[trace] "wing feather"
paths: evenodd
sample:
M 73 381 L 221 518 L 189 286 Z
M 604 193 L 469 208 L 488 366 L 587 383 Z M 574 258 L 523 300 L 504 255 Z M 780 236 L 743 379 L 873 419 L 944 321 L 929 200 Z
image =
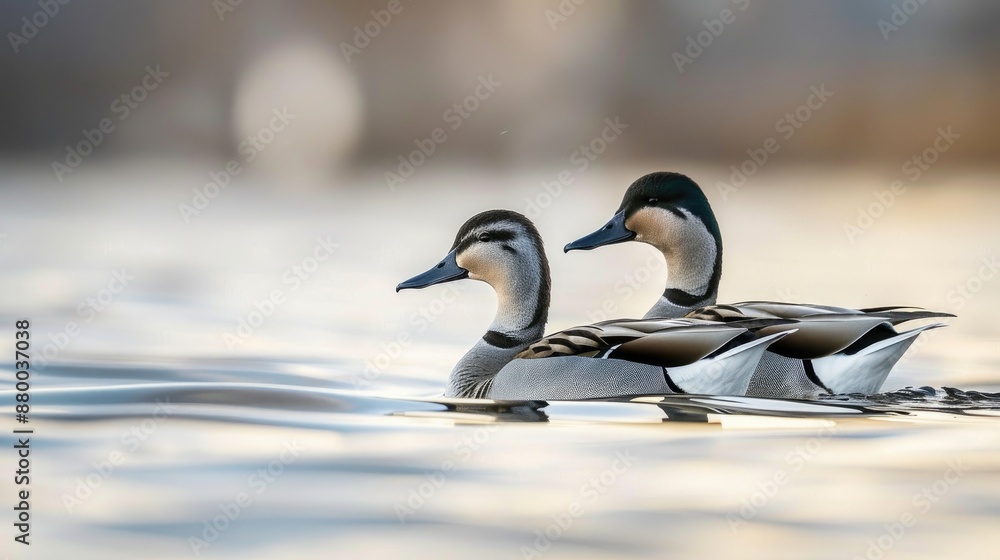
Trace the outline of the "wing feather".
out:
M 769 347 L 770 350 L 790 358 L 806 360 L 829 356 L 845 349 L 872 330 L 882 325 L 890 325 L 885 319 L 863 315 L 829 315 L 801 317 L 794 325 L 788 326 L 782 325 L 762 328 L 759 332 L 759 337 L 796 328 L 796 332 L 779 340 Z
M 873 330 L 882 327 L 890 336 L 894 331 L 891 327 L 912 320 L 951 317 L 955 315 L 927 311 L 921 308 L 893 306 L 858 310 L 832 306 L 761 301 L 750 301 L 729 305 L 714 305 L 694 311 L 688 317 L 724 323 L 753 330 L 758 337 L 796 329 L 798 331 L 774 343 L 769 349 L 785 356 L 798 359 L 816 359 L 843 351 L 860 340 L 867 340 Z M 767 324 L 776 320 L 785 320 L 779 324 Z
M 603 326 L 593 325 L 572 328 L 549 335 L 533 343 L 515 357 L 519 359 L 535 359 L 562 356 L 594 357 L 602 355 L 615 358 L 668 367 L 690 364 L 717 351 L 734 339 L 747 332 L 746 328 L 738 328 L 723 324 L 692 320 L 675 319 L 671 320 L 642 320 L 605 322 Z
M 748 330 L 720 325 L 716 327 L 700 326 L 693 328 L 682 327 L 656 332 L 622 344 L 615 349 L 608 357 L 666 367 L 676 367 L 691 364 L 706 357 L 721 348 Z

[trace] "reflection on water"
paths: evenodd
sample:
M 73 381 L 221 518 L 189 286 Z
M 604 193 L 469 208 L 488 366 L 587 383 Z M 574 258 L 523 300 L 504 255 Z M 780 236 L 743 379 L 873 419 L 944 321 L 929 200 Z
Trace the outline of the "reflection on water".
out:
M 891 547 L 899 557 L 940 558 L 957 549 L 972 556 L 989 556 L 1000 494 L 995 481 L 1000 469 L 1000 394 L 921 388 L 867 397 L 833 397 L 811 402 L 728 397 L 676 396 L 581 402 L 492 402 L 382 395 L 329 387 L 291 366 L 253 372 L 246 365 L 237 381 L 229 368 L 193 363 L 184 368 L 84 364 L 50 367 L 35 394 L 36 458 L 36 553 L 16 558 L 135 558 L 137 549 L 147 558 L 230 557 L 254 558 L 338 556 L 384 558 L 522 558 L 526 557 L 585 558 L 679 555 L 720 555 L 748 546 L 762 558 L 800 558 L 806 549 L 814 557 L 849 558 L 861 554 L 906 513 L 920 521 Z
M 11 192 L 21 206 L 44 208 L 31 218 L 0 207 L 0 219 L 9 227 L 0 307 L 5 316 L 29 316 L 33 338 L 43 348 L 72 321 L 80 323 L 80 334 L 52 352 L 33 377 L 33 546 L 26 551 L 2 545 L 0 558 L 942 558 L 995 556 L 996 517 L 1000 516 L 1000 389 L 993 317 L 999 291 L 990 283 L 960 310 L 950 306 L 948 294 L 976 271 L 985 243 L 1000 246 L 997 230 L 952 224 L 932 235 L 923 214 L 906 209 L 925 208 L 943 221 L 955 215 L 969 222 L 1000 200 L 994 191 L 953 191 L 944 217 L 936 191 L 916 191 L 866 236 L 867 244 L 847 245 L 830 191 L 746 189 L 719 212 L 730 240 L 723 289 L 732 299 L 791 297 L 847 305 L 912 303 L 957 312 L 961 317 L 920 347 L 889 378 L 884 395 L 830 397 L 810 402 L 707 396 L 644 397 L 614 401 L 497 403 L 448 400 L 439 396 L 450 367 L 488 323 L 493 300 L 481 286 L 457 283 L 455 303 L 438 313 L 433 290 L 395 297 L 392 287 L 409 273 L 437 260 L 450 242 L 454 227 L 483 207 L 521 200 L 539 183 L 525 179 L 522 191 L 442 191 L 333 195 L 307 204 L 256 191 L 226 191 L 193 225 L 178 221 L 175 206 L 201 178 L 170 176 L 159 194 L 109 190 L 107 206 L 67 193 L 53 205 L 28 190 Z M 551 330 L 569 327 L 600 308 L 624 272 L 644 265 L 649 255 L 637 246 L 589 257 L 552 259 L 555 285 Z M 551 247 L 604 219 L 635 170 L 581 179 L 572 196 L 596 201 L 583 215 L 567 197 L 537 220 Z M 332 257 L 297 287 L 282 281 L 284 272 L 311 254 L 318 238 L 332 236 L 340 244 Z M 112 271 L 125 268 L 135 279 L 89 322 L 77 307 L 106 286 Z M 622 315 L 640 315 L 660 289 L 656 280 L 613 298 Z M 237 329 L 259 303 L 276 288 L 287 298 L 269 317 L 244 338 Z M 430 224 L 409 211 L 431 193 L 452 193 L 447 207 Z M 886 261 L 892 270 L 920 271 L 903 283 L 873 272 L 881 261 L 876 247 L 899 247 Z M 816 209 L 809 227 L 774 204 Z M 870 197 L 870 185 L 837 192 L 837 201 Z M 11 477 L 1 477 L 0 496 L 14 495 Z M 772 235 L 785 226 L 804 232 L 800 237 Z M 829 273 L 808 257 L 830 258 Z M 7 389 L 12 372 L 0 372 L 0 388 Z M 762 253 L 748 239 L 771 243 Z M 23 239 L 44 240 L 30 252 Z M 11 402 L 10 390 L 0 390 L 0 401 Z

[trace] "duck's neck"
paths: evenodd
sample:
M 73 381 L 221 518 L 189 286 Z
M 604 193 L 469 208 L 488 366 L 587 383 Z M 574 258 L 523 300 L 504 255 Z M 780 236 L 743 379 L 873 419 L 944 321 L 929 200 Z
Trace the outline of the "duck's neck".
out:
M 654 245 L 660 250 L 666 260 L 668 276 L 665 289 L 662 295 L 647 313 L 645 318 L 673 318 L 682 317 L 699 308 L 716 303 L 722 268 L 722 244 L 718 236 L 711 234 L 699 220 L 697 235 L 680 236 L 680 240 L 661 246 Z
M 516 277 L 503 278 L 491 283 L 496 291 L 498 299 L 498 312 L 488 331 L 456 365 L 451 374 L 446 393 L 448 397 L 486 398 L 494 378 L 501 369 L 530 344 L 543 336 L 547 318 L 550 296 L 550 285 L 547 264 L 543 260 L 538 268 L 526 271 Z

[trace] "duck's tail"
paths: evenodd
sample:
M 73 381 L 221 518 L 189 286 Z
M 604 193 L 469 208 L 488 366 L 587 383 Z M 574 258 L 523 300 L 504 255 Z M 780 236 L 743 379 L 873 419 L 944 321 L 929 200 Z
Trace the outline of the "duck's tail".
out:
M 852 349 L 829 356 L 805 362 L 807 371 L 813 381 L 834 394 L 847 394 L 852 393 L 873 394 L 878 392 L 893 367 L 910 347 L 918 335 L 926 331 L 946 326 L 942 323 L 935 323 L 896 334 L 856 349 Z

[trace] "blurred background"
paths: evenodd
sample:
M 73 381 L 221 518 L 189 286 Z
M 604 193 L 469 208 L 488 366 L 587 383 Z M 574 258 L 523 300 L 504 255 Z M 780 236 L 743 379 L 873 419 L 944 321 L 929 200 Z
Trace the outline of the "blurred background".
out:
M 506 0 L 499 2 L 177 0 L 29 1 L 0 2 L 0 317 L 30 319 L 33 357 L 37 547 L 0 554 L 28 558 L 187 558 L 319 557 L 333 551 L 360 558 L 524 558 L 585 486 L 631 448 L 640 463 L 556 540 L 546 558 L 698 557 L 740 555 L 764 558 L 890 557 L 880 538 L 921 489 L 936 488 L 953 460 L 972 468 L 891 550 L 908 558 L 989 557 L 998 508 L 997 430 L 986 418 L 919 410 L 866 419 L 784 418 L 785 411 L 831 410 L 779 402 L 771 418 L 733 415 L 696 424 L 664 423 L 661 409 L 647 403 L 554 403 L 545 410 L 555 427 L 507 424 L 494 435 L 490 413 L 461 414 L 387 397 L 441 395 L 450 368 L 484 332 L 496 309 L 491 288 L 468 281 L 396 294 L 395 285 L 439 262 L 465 219 L 490 207 L 515 209 L 534 219 L 547 244 L 554 282 L 549 331 L 609 318 L 642 316 L 662 292 L 666 271 L 660 254 L 637 243 L 564 256 L 560 247 L 606 223 L 631 181 L 654 170 L 684 171 L 703 187 L 721 222 L 726 254 L 720 301 L 778 300 L 866 307 L 907 304 L 958 314 L 948 328 L 924 335 L 889 377 L 884 390 L 923 385 L 1000 392 L 1000 230 L 999 226 L 1000 4 L 988 0 L 666 1 Z M 260 467 L 273 465 L 288 442 L 304 442 L 309 450 L 206 551 L 192 545 Z M 448 461 L 459 466 L 406 521 L 398 514 Z M 791 481 L 749 516 L 746 503 L 787 472 Z M 110 476 L 100 465 L 115 451 L 126 457 Z M 178 406 L 165 420 L 153 403 L 164 399 Z M 808 447 L 801 473 L 787 458 Z M 9 395 L 14 373 L 6 367 L 0 392 Z M 971 401 L 935 400 L 972 411 Z M 137 429 L 146 439 L 127 447 Z
M 0 144 L 8 158 L 55 159 L 105 116 L 112 101 L 139 85 L 148 65 L 160 66 L 170 77 L 133 112 L 88 163 L 137 156 L 181 158 L 234 156 L 245 132 L 261 127 L 256 119 L 276 105 L 294 107 L 303 117 L 280 141 L 304 159 L 295 163 L 327 170 L 362 164 L 382 165 L 413 149 L 412 142 L 442 124 L 441 114 L 472 91 L 480 75 L 491 75 L 504 86 L 434 159 L 434 167 L 466 161 L 509 168 L 561 158 L 605 116 L 619 115 L 630 131 L 607 162 L 644 158 L 685 157 L 729 162 L 762 139 L 778 118 L 801 104 L 810 86 L 825 83 L 836 99 L 800 140 L 782 150 L 783 161 L 891 162 L 924 148 L 925 134 L 946 123 L 962 131 L 962 148 L 948 158 L 951 164 L 991 164 L 1000 148 L 995 133 L 998 37 L 995 31 L 1000 7 L 986 0 L 939 3 L 874 1 L 820 2 L 717 0 L 698 2 L 439 2 L 426 6 L 401 0 L 393 15 L 387 3 L 300 1 L 273 3 L 250 0 L 223 2 L 103 2 L 85 9 L 66 4 L 53 17 L 33 17 L 40 8 L 35 2 L 5 3 L 0 12 L 9 44 L 0 57 L 8 87 L 0 94 L 0 114 L 5 125 Z
M 969 340 L 998 334 L 988 314 L 998 290 L 978 273 L 996 254 L 997 108 L 1000 6 L 985 0 L 946 2 L 572 2 L 273 2 L 221 0 L 214 2 L 102 2 L 92 6 L 4 3 L 0 8 L 9 48 L 0 49 L 0 68 L 8 86 L 0 90 L 0 185 L 8 202 L 3 210 L 4 312 L 48 311 L 58 332 L 67 318 L 88 320 L 88 330 L 54 355 L 267 355 L 275 351 L 367 362 L 409 325 L 411 314 L 436 296 L 433 290 L 395 296 L 394 284 L 437 261 L 463 220 L 486 208 L 509 207 L 533 218 L 553 249 L 603 224 L 630 182 L 651 170 L 685 171 L 703 186 L 721 218 L 727 250 L 722 300 L 787 299 L 861 306 L 905 303 L 963 313 L 963 321 L 947 335 Z M 663 268 L 629 283 L 630 272 L 656 262 L 648 247 L 625 246 L 589 254 L 551 254 L 555 272 L 552 329 L 582 322 L 609 300 L 621 316 L 641 315 L 662 288 Z M 321 262 L 288 300 L 304 314 L 278 313 L 237 346 L 224 340 L 274 287 L 290 290 L 283 273 L 310 255 L 320 234 L 340 243 L 335 257 Z M 477 296 L 452 308 L 423 343 L 443 338 L 464 346 L 493 314 L 486 286 L 467 286 Z M 104 313 L 76 309 L 107 285 L 116 266 L 137 277 Z M 415 347 L 393 364 L 427 372 L 428 356 Z M 449 368 L 456 355 L 434 349 L 435 367 Z M 970 281 L 979 289 L 970 294 L 955 291 Z

